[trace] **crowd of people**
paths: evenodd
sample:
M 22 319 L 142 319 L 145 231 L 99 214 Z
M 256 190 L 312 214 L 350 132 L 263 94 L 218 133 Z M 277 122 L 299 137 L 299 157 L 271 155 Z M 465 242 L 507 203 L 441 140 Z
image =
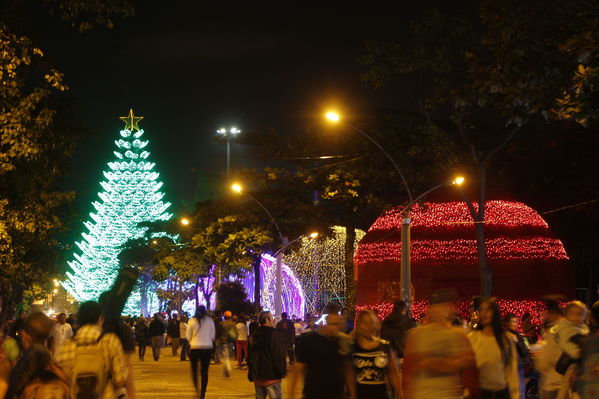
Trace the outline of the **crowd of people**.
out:
M 331 305 L 318 317 L 305 316 L 303 320 L 283 313 L 278 322 L 270 311 L 262 311 L 255 315 L 209 312 L 200 305 L 193 315 L 155 313 L 151 319 L 127 317 L 108 324 L 101 302 L 83 302 L 76 315 L 59 314 L 54 321 L 41 312 L 20 313 L 16 321 L 4 326 L 0 340 L 0 398 L 136 398 L 131 355 L 144 362 L 146 347 L 151 346 L 153 361 L 160 361 L 165 347 L 170 346 L 170 355 L 190 364 L 193 385 L 200 399 L 206 397 L 209 365 L 220 365 L 225 376 L 230 376 L 233 364 L 247 372 L 247 377 L 254 385 L 256 398 L 295 398 L 299 383 L 303 381 L 302 397 L 308 399 L 342 398 L 361 399 L 477 398 L 486 399 L 599 399 L 599 301 L 588 310 L 579 300 L 566 303 L 547 301 L 542 325 L 535 325 L 529 316 L 503 312 L 493 298 L 477 298 L 473 300 L 470 320 L 461 320 L 452 309 L 453 298 L 447 290 L 430 295 L 427 316 L 418 321 L 409 317 L 405 302 L 397 302 L 392 313 L 382 321 L 373 310 L 361 310 L 354 319 L 347 310 Z M 285 393 L 282 384 L 284 377 L 287 381 Z

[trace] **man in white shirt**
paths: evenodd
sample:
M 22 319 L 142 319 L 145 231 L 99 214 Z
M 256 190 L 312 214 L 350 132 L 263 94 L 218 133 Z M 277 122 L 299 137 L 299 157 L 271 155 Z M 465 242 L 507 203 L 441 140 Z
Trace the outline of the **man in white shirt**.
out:
M 70 324 L 66 323 L 66 313 L 60 313 L 57 317 L 57 323 L 53 327 L 50 333 L 49 339 L 52 355 L 54 355 L 63 342 L 73 337 L 73 332 L 72 328 Z

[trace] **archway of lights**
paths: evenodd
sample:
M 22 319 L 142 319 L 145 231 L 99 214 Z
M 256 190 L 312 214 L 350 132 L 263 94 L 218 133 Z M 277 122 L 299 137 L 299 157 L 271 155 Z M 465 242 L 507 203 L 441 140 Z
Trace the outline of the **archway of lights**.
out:
M 494 294 L 502 299 L 508 307 L 520 315 L 525 308 L 537 313 L 539 306 L 537 299 L 546 294 L 562 294 L 571 298 L 574 294 L 574 279 L 564 246 L 551 232 L 548 225 L 536 211 L 520 202 L 495 200 L 486 202 L 485 228 L 489 262 L 494 274 Z M 425 306 L 424 300 L 431 291 L 443 288 L 455 288 L 463 299 L 479 293 L 480 283 L 474 225 L 464 202 L 453 202 L 439 203 L 428 202 L 413 207 L 412 219 L 411 264 L 416 308 Z M 376 220 L 358 246 L 354 259 L 357 269 L 357 305 L 379 307 L 383 314 L 392 302 L 399 297 L 401 208 L 397 207 L 384 214 Z
M 92 202 L 96 212 L 90 213 L 89 220 L 83 223 L 88 232 L 83 232 L 81 241 L 76 242 L 77 249 L 73 256 L 74 260 L 68 262 L 70 269 L 67 273 L 67 280 L 61 284 L 79 301 L 93 300 L 98 298 L 99 294 L 109 289 L 119 269 L 118 255 L 120 246 L 128 240 L 138 238 L 144 234 L 145 228 L 137 227 L 139 223 L 170 219 L 172 215 L 166 212 L 170 204 L 162 201 L 164 195 L 160 190 L 163 182 L 158 181 L 159 173 L 154 170 L 155 164 L 149 160 L 150 153 L 145 149 L 149 141 L 142 138 L 145 130 L 139 129 L 138 124 L 142 117 L 136 117 L 131 109 L 129 115 L 121 118 L 126 124 L 115 143 L 114 159 L 108 163 L 108 170 L 103 172 L 104 179 L 100 184 L 103 190 L 98 194 L 100 201 Z M 126 308 L 127 312 L 138 312 L 139 291 L 134 291 Z
M 345 227 L 333 226 L 332 229 L 334 234 L 330 237 L 314 240 L 307 238 L 302 239 L 300 247 L 285 256 L 285 262 L 294 273 L 304 290 L 307 312 L 313 314 L 320 313 L 328 303 L 333 302 L 345 305 L 345 260 L 344 250 L 346 235 Z M 363 230 L 356 230 L 355 248 L 365 234 Z

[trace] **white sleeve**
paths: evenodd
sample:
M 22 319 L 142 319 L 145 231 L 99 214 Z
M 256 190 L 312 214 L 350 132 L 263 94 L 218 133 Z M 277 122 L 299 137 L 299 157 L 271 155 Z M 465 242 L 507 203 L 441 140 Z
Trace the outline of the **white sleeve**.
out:
M 195 319 L 190 319 L 187 326 L 186 337 L 187 341 L 191 343 L 192 338 L 193 334 Z
M 210 326 L 211 325 L 210 337 L 212 342 L 216 341 L 215 340 L 215 324 L 213 319 L 209 319 L 211 320 Z

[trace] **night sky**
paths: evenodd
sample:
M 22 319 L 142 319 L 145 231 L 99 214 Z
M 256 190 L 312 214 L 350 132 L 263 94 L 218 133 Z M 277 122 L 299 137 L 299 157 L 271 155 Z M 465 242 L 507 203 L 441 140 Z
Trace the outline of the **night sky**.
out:
M 356 60 L 364 51 L 364 41 L 371 39 L 396 39 L 406 32 L 410 19 L 436 4 L 429 2 L 389 6 L 379 4 L 352 9 L 332 7 L 328 8 L 276 9 L 253 4 L 247 8 L 232 7 L 218 9 L 191 5 L 192 1 L 140 2 L 136 4 L 137 15 L 118 23 L 112 30 L 102 28 L 80 34 L 56 19 L 33 36 L 53 65 L 64 73 L 78 116 L 90 135 L 79 142 L 73 164 L 75 172 L 71 182 L 78 193 L 78 205 L 86 210 L 96 197 L 102 172 L 111 158 L 115 139 L 123 123 L 117 118 L 127 114 L 129 108 L 144 119 L 141 124 L 150 140 L 149 149 L 163 179 L 168 200 L 174 203 L 174 211 L 183 211 L 200 198 L 209 196 L 210 192 L 198 192 L 198 178 L 213 185 L 225 171 L 225 148 L 214 140 L 215 130 L 222 126 L 235 126 L 244 130 L 271 126 L 282 134 L 300 132 L 310 125 L 314 126 L 323 109 L 332 104 L 340 105 L 356 114 L 365 114 L 378 107 L 392 107 L 397 94 L 373 89 L 359 79 L 362 68 Z M 250 158 L 247 149 L 233 145 L 232 168 L 263 166 Z

